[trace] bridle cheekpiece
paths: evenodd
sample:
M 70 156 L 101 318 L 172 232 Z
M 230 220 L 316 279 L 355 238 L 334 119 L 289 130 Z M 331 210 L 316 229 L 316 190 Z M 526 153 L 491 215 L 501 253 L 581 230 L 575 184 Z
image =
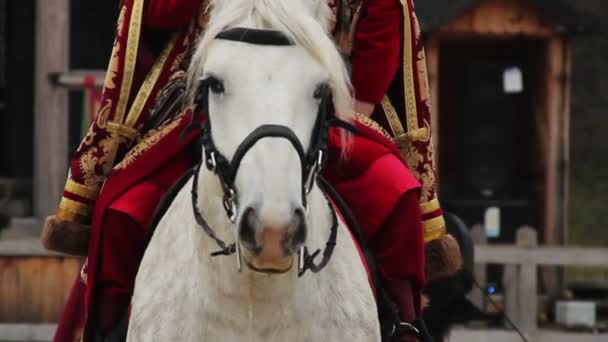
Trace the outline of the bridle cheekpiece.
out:
M 238 192 L 234 184 L 241 161 L 247 152 L 260 140 L 266 138 L 282 138 L 289 141 L 298 154 L 302 168 L 302 200 L 307 213 L 308 211 L 308 195 L 312 190 L 327 159 L 328 134 L 330 126 L 337 126 L 352 130 L 356 129 L 349 124 L 336 118 L 334 109 L 332 92 L 329 86 L 324 86 L 319 92 L 320 103 L 315 124 L 312 133 L 310 146 L 306 152 L 297 136 L 289 127 L 280 125 L 263 125 L 258 127 L 245 138 L 237 148 L 232 159 L 228 160 L 217 148 L 213 139 L 208 102 L 209 91 L 215 80 L 209 78 L 200 80 L 195 113 L 203 113 L 208 117 L 201 123 L 194 114 L 192 124 L 185 130 L 184 135 L 194 130 L 200 130 L 200 139 L 203 149 L 203 158 L 195 169 L 191 193 L 192 205 L 195 219 L 209 237 L 213 239 L 219 247 L 218 251 L 211 253 L 211 256 L 228 255 L 236 254 L 238 272 L 242 269 L 240 246 L 238 242 L 228 244 L 220 239 L 204 218 L 198 205 L 198 178 L 202 165 L 218 177 L 223 190 L 223 206 L 230 221 L 235 225 L 238 215 Z M 234 27 L 221 32 L 214 38 L 264 46 L 292 46 L 296 45 L 285 34 L 279 31 Z M 337 237 L 338 217 L 329 199 L 327 202 L 333 217 L 330 235 L 324 249 L 322 260 L 315 264 L 315 259 L 322 251 L 317 250 L 311 254 L 305 246 L 298 251 L 298 275 L 301 276 L 308 270 L 316 273 L 326 266 L 333 253 Z

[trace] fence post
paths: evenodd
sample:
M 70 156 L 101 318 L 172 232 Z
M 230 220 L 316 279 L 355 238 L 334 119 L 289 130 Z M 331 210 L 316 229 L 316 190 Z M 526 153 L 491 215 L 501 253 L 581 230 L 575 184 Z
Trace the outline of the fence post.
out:
M 520 327 L 523 333 L 529 336 L 537 329 L 538 303 L 537 294 L 537 264 L 532 260 L 526 260 L 520 265 L 519 276 L 519 321 Z M 532 228 L 528 226 L 523 226 L 517 232 L 516 242 L 519 247 L 526 247 L 533 248 L 538 245 L 537 232 Z
M 503 266 L 503 277 L 502 281 L 504 290 L 504 306 L 505 314 L 518 326 L 522 325 L 522 320 L 520 316 L 518 301 L 519 301 L 519 294 L 518 287 L 520 283 L 519 278 L 519 265 L 511 264 L 507 264 Z
M 70 0 L 36 0 L 36 63 L 34 127 L 35 136 L 34 147 L 34 172 L 33 179 L 34 191 L 33 195 L 35 216 L 42 218 L 55 212 L 63 190 L 67 173 L 69 149 L 68 144 L 68 96 L 67 91 L 53 86 L 49 79 L 49 74 L 67 70 L 69 66 L 69 28 Z
M 486 234 L 485 229 L 482 225 L 477 224 L 472 227 L 471 232 L 471 236 L 475 245 L 487 245 L 487 238 Z M 486 263 L 475 263 L 474 268 L 474 276 L 480 285 L 485 285 L 487 281 L 486 270 Z M 483 294 L 479 291 L 472 291 L 469 297 L 472 303 L 476 305 L 479 308 L 485 308 L 485 298 Z

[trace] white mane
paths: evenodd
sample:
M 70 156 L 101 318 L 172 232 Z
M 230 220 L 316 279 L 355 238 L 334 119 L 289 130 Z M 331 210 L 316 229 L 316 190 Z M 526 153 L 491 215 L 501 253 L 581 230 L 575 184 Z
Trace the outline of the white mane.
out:
M 191 100 L 198 81 L 204 73 L 203 67 L 205 63 L 209 46 L 215 37 L 224 29 L 247 22 L 253 23 L 256 28 L 279 30 L 289 37 L 293 41 L 307 50 L 328 72 L 333 93 L 336 112 L 342 119 L 351 121 L 353 112 L 352 107 L 353 101 L 349 75 L 341 56 L 328 32 L 331 11 L 325 0 L 256 0 L 240 1 L 212 0 L 208 9 L 211 13 L 209 22 L 192 58 L 189 73 L 189 91 Z

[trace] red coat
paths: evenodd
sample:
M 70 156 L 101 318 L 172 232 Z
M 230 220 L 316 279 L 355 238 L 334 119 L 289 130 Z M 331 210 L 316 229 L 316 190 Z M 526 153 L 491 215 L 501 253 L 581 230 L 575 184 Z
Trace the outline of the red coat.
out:
M 380 103 L 390 86 L 400 66 L 403 35 L 403 7 L 399 0 L 363 0 L 361 18 L 355 34 L 354 49 L 352 57 L 352 81 L 356 98 L 363 101 L 376 104 Z M 201 0 L 149 0 L 146 16 L 146 24 L 148 28 L 157 29 L 175 29 L 185 26 L 201 4 Z M 146 64 L 151 65 L 153 59 Z
M 363 0 L 361 16 L 355 34 L 352 57 L 352 81 L 355 92 L 355 97 L 359 100 L 370 103 L 377 104 L 381 102 L 393 80 L 399 68 L 401 62 L 403 19 L 403 7 L 399 0 Z
M 95 210 L 88 263 L 88 305 L 93 325 L 102 329 L 111 328 L 123 318 L 129 304 L 137 269 L 149 237 L 148 227 L 153 211 L 169 186 L 194 163 L 189 146 L 178 143 L 179 135 L 188 120 L 184 119 L 180 125 L 126 169 L 120 171 L 107 180 Z M 376 258 L 380 271 L 386 279 L 413 279 L 419 289 L 424 282 L 423 240 L 419 205 L 419 184 L 409 172 L 391 142 L 365 126 L 359 125 L 362 135 L 354 137 L 354 153 L 344 162 L 339 162 L 339 154 L 343 147 L 335 130 L 330 136 L 330 163 L 323 173 L 351 207 Z
M 95 206 L 87 270 L 86 305 L 84 310 L 89 327 L 105 330 L 115 326 L 126 315 L 137 269 L 149 237 L 148 226 L 154 209 L 170 185 L 195 162 L 188 143 L 180 144 L 177 138 L 190 119 L 186 116 L 157 143 L 141 155 L 128 167 L 109 176 Z M 408 170 L 398 150 L 392 142 L 375 131 L 362 125 L 358 125 L 362 134 L 354 138 L 352 153 L 346 162 L 338 160 L 343 147 L 335 131 L 330 134 L 330 160 L 324 174 L 351 207 L 360 224 L 377 260 L 380 271 L 386 279 L 412 279 L 417 289 L 422 288 L 424 281 L 424 248 L 419 196 L 419 184 Z M 353 65 L 353 81 L 357 97 L 363 101 L 378 102 L 385 92 L 397 69 L 399 54 L 399 28 L 401 8 L 397 0 L 368 1 L 367 13 L 361 23 L 357 34 L 356 49 Z M 200 0 L 148 0 L 143 38 L 164 39 L 155 29 L 174 29 L 184 25 L 200 5 Z M 138 61 L 138 75 L 145 75 L 154 60 L 155 49 L 143 46 Z M 69 307 L 59 327 L 55 341 L 73 341 L 68 322 L 73 321 Z M 76 289 L 82 295 L 83 288 L 79 284 Z M 388 21 L 396 24 L 384 25 Z

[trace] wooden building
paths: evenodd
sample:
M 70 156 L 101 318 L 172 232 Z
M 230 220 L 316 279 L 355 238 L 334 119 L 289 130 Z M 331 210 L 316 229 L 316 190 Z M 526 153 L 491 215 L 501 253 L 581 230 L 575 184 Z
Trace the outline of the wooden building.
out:
M 440 197 L 445 208 L 459 215 L 470 225 L 484 223 L 487 208 L 500 212 L 495 232 L 489 232 L 494 241 L 513 242 L 517 226 L 530 225 L 538 229 L 542 244 L 560 244 L 564 242 L 567 228 L 570 100 L 571 44 L 574 33 L 582 32 L 576 12 L 562 0 L 427 0 L 417 2 L 417 10 L 424 33 L 433 105 L 436 154 L 438 165 Z
M 580 33 L 579 20 L 564 0 L 416 0 L 417 12 L 424 32 L 432 94 L 433 120 L 442 205 L 462 217 L 470 225 L 483 222 L 486 209 L 494 206 L 501 210 L 501 228 L 496 240 L 513 241 L 516 229 L 525 224 L 538 227 L 542 243 L 559 244 L 563 242 L 567 227 L 571 52 L 572 33 Z M 25 196 L 31 204 L 24 213 L 40 219 L 54 212 L 66 178 L 69 155 L 79 141 L 80 121 L 74 114 L 80 102 L 65 89 L 52 83 L 49 75 L 74 69 L 105 69 L 112 42 L 118 0 L 105 1 L 35 0 L 0 0 L 0 169 L 0 179 L 26 179 Z M 74 277 L 79 270 L 80 261 L 46 253 L 27 244 L 3 244 L 0 238 L 0 323 L 50 323 L 57 319 Z
M 569 127 L 571 34 L 579 31 L 578 18 L 565 0 L 416 0 L 417 10 L 425 35 L 430 75 L 441 197 L 445 205 L 462 215 L 470 225 L 480 222 L 480 210 L 491 206 L 504 207 L 502 218 L 521 217 L 513 227 L 529 223 L 543 230 L 543 243 L 561 243 L 566 230 L 566 221 Z M 23 0 L 17 4 L 7 0 L 0 0 L 5 15 L 0 17 L 0 36 L 8 37 L 0 49 L 0 81 L 0 110 L 4 110 L 0 132 L 1 145 L 0 178 L 21 178 L 31 183 L 28 214 L 40 218 L 54 212 L 65 181 L 69 156 L 79 142 L 80 121 L 65 108 L 79 108 L 78 100 L 71 101 L 66 90 L 49 82 L 50 74 L 77 68 L 104 69 L 111 44 L 117 0 L 102 3 L 61 0 Z M 507 239 L 515 230 L 505 229 Z M 7 54 L 7 51 L 24 51 L 19 54 Z M 3 81 L 12 87 L 2 87 Z
M 55 83 L 52 75 L 76 69 L 105 69 L 113 42 L 119 1 L 23 0 L 18 1 L 0 0 L 0 215 L 13 215 L 10 229 L 4 229 L 6 222 L 2 222 L 0 228 L 0 340 L 41 340 L 39 336 L 52 334 L 52 327 L 38 324 L 54 324 L 58 319 L 73 283 L 80 271 L 82 260 L 48 252 L 39 244 L 39 234 L 43 218 L 55 211 L 67 176 L 68 158 L 81 139 L 80 115 L 82 111 L 82 92 L 70 90 Z

